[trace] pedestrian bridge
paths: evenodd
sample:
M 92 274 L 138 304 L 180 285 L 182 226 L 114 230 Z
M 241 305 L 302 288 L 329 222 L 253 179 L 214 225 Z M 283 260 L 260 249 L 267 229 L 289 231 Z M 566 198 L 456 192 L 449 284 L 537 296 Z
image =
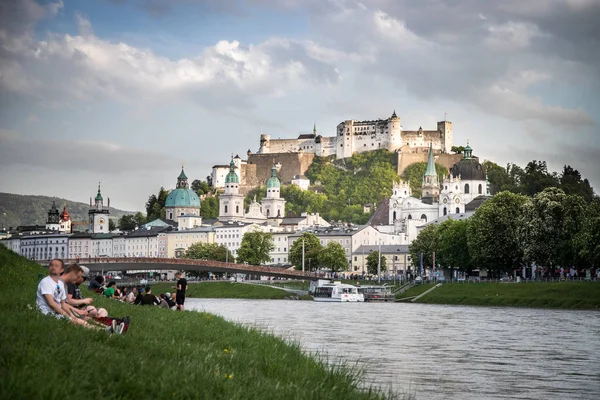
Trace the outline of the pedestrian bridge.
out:
M 258 276 L 267 276 L 291 279 L 308 280 L 317 280 L 319 277 L 307 272 L 298 271 L 266 266 L 262 266 L 232 263 L 209 260 L 170 258 L 114 257 L 116 258 L 98 257 L 90 257 L 92 258 L 72 259 L 64 259 L 65 265 L 76 262 L 89 268 L 90 271 L 97 272 L 104 270 L 115 271 L 125 271 L 170 270 L 212 272 L 238 273 Z M 42 264 L 47 265 L 50 260 L 38 260 Z

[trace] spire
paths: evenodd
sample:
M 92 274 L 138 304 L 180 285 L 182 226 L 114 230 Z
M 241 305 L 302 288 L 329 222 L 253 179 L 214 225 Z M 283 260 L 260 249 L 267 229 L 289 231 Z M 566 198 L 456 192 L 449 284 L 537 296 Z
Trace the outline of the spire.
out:
M 176 188 L 181 188 L 186 189 L 188 186 L 188 178 L 185 173 L 183 163 L 181 172 L 178 177 L 177 180 Z
M 427 166 L 425 176 L 437 176 L 434 159 L 433 151 L 432 147 L 432 143 L 430 142 L 428 158 Z
M 97 194 L 95 198 L 96 202 L 100 201 L 100 203 L 103 199 L 102 194 L 101 196 L 101 192 L 100 181 L 98 185 L 98 190 Z
M 236 172 L 235 171 L 236 168 L 234 160 L 232 155 L 230 163 L 230 170 L 226 177 L 226 179 L 225 183 L 239 183 L 239 178 Z
M 397 116 L 395 110 L 395 108 L 393 111 L 392 118 L 397 118 Z
M 313 135 L 317 136 L 316 135 L 317 132 L 316 127 L 316 122 L 314 122 L 313 131 Z

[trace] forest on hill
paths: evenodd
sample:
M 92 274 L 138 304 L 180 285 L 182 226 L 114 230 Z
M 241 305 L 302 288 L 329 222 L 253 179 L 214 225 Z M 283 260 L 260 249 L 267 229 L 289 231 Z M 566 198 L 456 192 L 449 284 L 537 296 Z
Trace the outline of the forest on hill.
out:
M 328 221 L 341 221 L 362 224 L 366 223 L 372 214 L 364 211 L 364 206 L 370 204 L 376 206 L 385 198 L 391 195 L 393 183 L 402 179 L 410 182 L 413 194 L 417 199 L 421 194 L 422 177 L 426 169 L 426 162 L 409 165 L 400 178 L 397 174 L 397 155 L 386 150 L 379 150 L 374 152 L 355 154 L 350 158 L 337 160 L 333 157 L 316 157 L 306 173 L 312 184 L 311 190 L 304 191 L 295 185 L 281 186 L 281 196 L 286 199 L 286 211 L 299 215 L 304 212 L 318 213 Z M 482 164 L 487 173 L 492 195 L 504 191 L 527 196 L 533 196 L 550 187 L 560 188 L 568 195 L 579 195 L 588 203 L 596 196 L 588 180 L 582 177 L 579 171 L 566 164 L 561 172 L 550 172 L 545 161 L 533 160 L 524 167 L 511 163 L 504 167 L 491 161 L 484 161 Z M 202 200 L 201 212 L 202 218 L 216 218 L 218 214 L 218 191 L 208 185 L 206 181 L 194 180 L 190 187 L 201 196 L 208 195 Z M 164 217 L 164 203 L 168 194 L 167 190 L 161 188 L 156 195 L 151 195 L 146 205 L 147 220 Z M 266 186 L 261 186 L 250 191 L 244 199 L 247 207 L 256 195 L 257 202 L 266 196 Z M 436 163 L 436 168 L 440 182 L 449 173 L 445 167 Z
M 22 195 L 6 193 L 0 193 L 0 229 L 5 228 L 16 227 L 20 225 L 45 225 L 48 214 L 48 210 L 51 208 L 53 200 L 58 208 L 61 212 L 65 204 L 73 222 L 80 221 L 84 222 L 88 220 L 88 216 L 89 204 L 67 200 L 62 198 L 37 195 Z M 116 209 L 111 207 L 110 212 L 110 217 L 116 219 L 133 212 Z

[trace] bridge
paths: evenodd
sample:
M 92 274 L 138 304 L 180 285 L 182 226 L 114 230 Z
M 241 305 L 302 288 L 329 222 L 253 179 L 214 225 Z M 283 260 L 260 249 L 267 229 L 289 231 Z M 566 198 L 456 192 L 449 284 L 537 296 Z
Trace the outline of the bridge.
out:
M 320 278 L 313 273 L 311 273 L 274 267 L 232 263 L 208 260 L 169 258 L 117 257 L 113 258 L 101 257 L 90 257 L 92 258 L 70 259 L 63 259 L 65 265 L 76 262 L 87 267 L 93 272 L 99 272 L 103 270 L 116 271 L 127 271 L 166 270 L 237 273 L 259 276 L 270 276 L 290 279 L 307 280 L 316 280 Z M 44 265 L 48 264 L 50 260 L 38 260 L 38 262 Z

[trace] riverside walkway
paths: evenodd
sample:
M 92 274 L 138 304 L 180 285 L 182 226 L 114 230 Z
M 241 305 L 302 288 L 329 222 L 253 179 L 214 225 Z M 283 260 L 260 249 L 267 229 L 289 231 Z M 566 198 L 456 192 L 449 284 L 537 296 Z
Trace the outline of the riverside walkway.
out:
M 76 262 L 87 267 L 94 272 L 98 272 L 103 270 L 122 271 L 171 270 L 216 272 L 237 273 L 259 276 L 270 276 L 290 279 L 313 280 L 319 279 L 319 277 L 312 273 L 273 267 L 231 263 L 208 260 L 165 258 L 121 257 L 107 258 L 109 257 L 90 257 L 92 258 L 70 259 L 62 260 L 67 264 Z M 43 265 L 47 265 L 50 260 L 38 260 L 37 262 Z

